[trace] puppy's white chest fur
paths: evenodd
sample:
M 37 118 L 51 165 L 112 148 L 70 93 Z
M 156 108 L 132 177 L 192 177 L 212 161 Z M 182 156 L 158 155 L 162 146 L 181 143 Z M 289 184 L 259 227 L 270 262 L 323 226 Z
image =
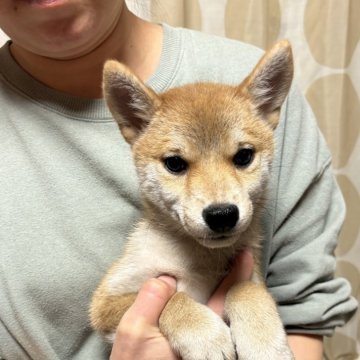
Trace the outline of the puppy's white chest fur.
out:
M 200 303 L 206 303 L 215 287 L 224 275 L 227 264 L 227 258 L 197 244 L 195 240 L 188 237 L 172 236 L 173 231 L 165 232 L 160 230 L 144 221 L 139 223 L 136 229 L 131 235 L 126 245 L 125 250 L 119 261 L 115 263 L 108 274 L 107 283 L 109 294 L 114 295 L 126 293 L 137 292 L 147 279 L 166 274 L 173 276 L 177 279 L 177 290 L 185 292 Z

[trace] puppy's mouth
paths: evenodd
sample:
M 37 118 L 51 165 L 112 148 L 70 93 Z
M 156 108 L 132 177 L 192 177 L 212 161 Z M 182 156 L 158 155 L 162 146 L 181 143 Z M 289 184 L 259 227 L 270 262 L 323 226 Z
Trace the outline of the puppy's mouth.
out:
M 207 248 L 222 248 L 231 246 L 237 241 L 238 237 L 235 233 L 231 233 L 227 234 L 219 234 L 209 235 L 205 237 L 199 238 L 197 238 L 197 241 L 203 246 Z
M 208 237 L 207 239 L 211 240 L 215 240 L 216 241 L 221 240 L 228 239 L 234 236 L 234 234 L 222 234 L 220 235 L 216 235 Z

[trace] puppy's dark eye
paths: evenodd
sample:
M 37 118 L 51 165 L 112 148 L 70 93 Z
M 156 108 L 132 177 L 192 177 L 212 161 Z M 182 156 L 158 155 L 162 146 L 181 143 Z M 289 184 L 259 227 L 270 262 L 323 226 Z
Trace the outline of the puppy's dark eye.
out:
M 252 161 L 254 156 L 254 149 L 250 148 L 243 148 L 238 151 L 233 158 L 233 162 L 236 167 L 245 167 L 249 165 Z
M 179 156 L 171 156 L 164 159 L 164 164 L 168 171 L 169 171 L 176 174 L 181 173 L 187 170 L 188 166 L 188 163 L 183 159 Z

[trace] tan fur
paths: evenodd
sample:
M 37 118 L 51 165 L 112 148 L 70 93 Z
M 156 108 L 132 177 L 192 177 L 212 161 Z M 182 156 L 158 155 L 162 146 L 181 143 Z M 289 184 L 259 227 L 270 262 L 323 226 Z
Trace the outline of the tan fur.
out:
M 257 284 L 251 281 L 247 281 L 232 287 L 228 293 L 226 298 L 224 311 L 226 318 L 229 322 L 233 340 L 237 349 L 242 349 L 239 352 L 239 359 L 249 360 L 266 359 L 292 359 L 293 355 L 288 347 L 286 336 L 279 331 L 282 327 L 281 320 L 277 312 L 276 305 L 263 283 Z
M 92 326 L 104 335 L 110 334 L 112 332 L 116 329 L 121 319 L 124 314 L 129 308 L 133 303 L 136 297 L 137 293 L 124 294 L 121 296 L 113 296 L 108 294 L 106 290 L 98 289 L 94 297 L 94 301 L 92 302 L 90 312 L 95 313 L 96 311 L 96 316 L 92 316 Z
M 287 360 L 293 358 L 275 304 L 263 283 L 260 267 L 261 261 L 261 227 L 260 222 L 273 153 L 273 132 L 279 120 L 280 107 L 289 90 L 293 73 L 291 51 L 288 42 L 282 41 L 267 52 L 247 78 L 238 87 L 209 83 L 188 84 L 158 95 L 149 89 L 126 67 L 114 61 L 109 61 L 104 68 L 104 91 L 105 97 L 124 137 L 132 147 L 145 207 L 144 215 L 129 238 L 122 256 L 111 268 L 94 295 L 90 313 L 93 328 L 105 333 L 114 332 L 122 315 L 133 301 L 137 291 L 148 278 L 166 274 L 176 277 L 178 291 L 170 300 L 163 311 L 159 321 L 160 329 L 168 339 L 172 347 L 184 360 L 223 359 L 276 359 Z M 235 285 L 226 296 L 225 315 L 229 326 L 203 305 L 226 273 L 230 259 L 245 246 L 254 250 L 255 268 L 252 281 Z M 223 234 L 211 229 L 204 216 L 204 211 L 220 204 L 233 204 L 239 211 L 239 220 Z M 175 155 L 187 161 L 186 171 L 180 174 L 167 171 L 164 159 Z M 234 155 L 243 148 L 254 149 L 255 154 L 251 163 L 244 167 L 234 166 Z
M 234 349 L 229 328 L 226 325 L 216 314 L 211 312 L 203 305 L 196 302 L 186 294 L 182 292 L 178 292 L 170 299 L 162 313 L 159 321 L 160 327 L 167 337 L 172 339 L 172 345 L 174 350 L 181 355 L 182 359 L 232 359 L 234 355 Z M 187 345 L 189 339 L 197 345 L 190 348 Z M 207 328 L 211 328 L 213 331 L 203 331 Z M 201 334 L 201 338 L 196 338 Z

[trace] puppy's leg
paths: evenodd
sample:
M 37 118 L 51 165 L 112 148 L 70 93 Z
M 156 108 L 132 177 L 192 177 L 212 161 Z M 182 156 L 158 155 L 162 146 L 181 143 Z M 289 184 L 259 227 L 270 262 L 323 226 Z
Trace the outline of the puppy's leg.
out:
M 247 281 L 236 285 L 231 288 L 226 297 L 224 310 L 225 316 L 229 323 L 233 340 L 235 345 L 239 360 L 290 360 L 294 359 L 293 355 L 287 343 L 287 337 L 280 318 L 274 301 L 263 284 Z
M 220 317 L 205 306 L 196 302 L 186 294 L 182 292 L 178 292 L 169 300 L 160 317 L 159 322 L 160 330 L 168 339 L 172 348 L 180 355 L 183 360 L 235 360 L 236 356 L 234 346 L 231 337 L 230 330 Z
M 93 328 L 101 333 L 111 342 L 114 340 L 115 333 L 119 323 L 124 314 L 134 302 L 137 295 L 136 293 L 132 293 L 120 295 L 111 295 L 99 290 L 95 294 L 92 301 L 90 309 L 90 314 L 91 324 Z

